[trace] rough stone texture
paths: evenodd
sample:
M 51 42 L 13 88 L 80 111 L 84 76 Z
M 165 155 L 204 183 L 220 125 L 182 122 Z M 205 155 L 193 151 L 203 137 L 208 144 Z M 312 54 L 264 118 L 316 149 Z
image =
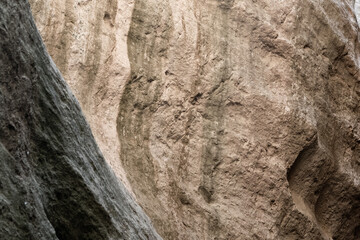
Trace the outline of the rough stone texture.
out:
M 83 108 L 101 148 L 120 178 L 125 179 L 125 174 L 138 201 L 148 214 L 162 237 L 170 239 L 360 239 L 360 133 L 359 26 L 355 16 L 355 0 L 288 0 L 222 0 L 194 1 L 188 0 L 82 1 L 78 0 L 50 1 L 32 0 L 34 14 L 50 53 L 68 80 Z
M 128 189 L 131 190 L 121 163 L 119 154 L 120 148 L 116 127 L 116 122 L 122 89 L 130 75 L 130 67 L 127 52 L 126 37 L 130 23 L 133 2 L 106 0 L 108 1 L 76 0 L 57 1 L 39 0 L 29 0 L 35 20 L 48 50 L 79 102 L 90 125 L 97 142 L 100 147 L 105 158 Z
M 0 240 L 27 239 L 31 240 L 68 239 L 80 240 L 91 239 L 161 239 L 152 226 L 150 221 L 109 168 L 97 146 L 76 99 L 70 92 L 62 77 L 47 53 L 32 19 L 29 2 L 23 1 L 1 0 L 0 5 Z
M 355 12 L 358 24 L 359 22 L 360 24 L 360 2 L 359 0 L 355 0 Z

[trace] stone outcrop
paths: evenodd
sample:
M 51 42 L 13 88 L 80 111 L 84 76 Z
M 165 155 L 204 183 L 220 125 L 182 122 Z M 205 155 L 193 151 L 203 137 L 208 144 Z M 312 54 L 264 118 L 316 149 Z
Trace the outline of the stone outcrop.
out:
M 0 5 L 0 175 L 0 239 L 8 240 L 32 239 L 36 240 L 63 239 L 161 239 L 152 226 L 149 219 L 110 169 L 98 148 L 77 102 L 46 51 L 32 18 L 29 3 L 24 1 L 1 0 Z
M 105 156 L 117 174 L 127 185 L 151 219 L 162 238 L 170 239 L 358 239 L 360 235 L 360 132 L 359 27 L 355 12 L 358 2 L 353 0 L 303 0 L 242 0 L 179 1 L 171 0 L 99 1 L 81 0 L 53 1 L 31 0 L 33 13 L 49 51 L 72 88 L 81 105 Z

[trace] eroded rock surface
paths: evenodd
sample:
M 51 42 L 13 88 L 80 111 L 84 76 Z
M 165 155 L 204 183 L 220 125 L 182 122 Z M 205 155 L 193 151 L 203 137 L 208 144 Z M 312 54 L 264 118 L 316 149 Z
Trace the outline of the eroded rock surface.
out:
M 263 0 L 157 1 L 153 0 L 83 1 L 78 0 L 50 1 L 32 0 L 33 12 L 50 53 L 68 80 L 82 106 L 106 157 L 122 179 L 126 178 L 138 201 L 151 218 L 160 234 L 167 239 L 360 239 L 360 132 L 359 27 L 355 12 L 359 5 L 353 0 L 301 1 Z
M 9 240 L 32 239 L 36 240 L 63 239 L 161 239 L 152 226 L 148 218 L 109 168 L 96 144 L 89 127 L 81 111 L 78 103 L 47 53 L 32 19 L 29 2 L 23 1 L 2 0 L 0 4 L 0 173 L 0 239 Z

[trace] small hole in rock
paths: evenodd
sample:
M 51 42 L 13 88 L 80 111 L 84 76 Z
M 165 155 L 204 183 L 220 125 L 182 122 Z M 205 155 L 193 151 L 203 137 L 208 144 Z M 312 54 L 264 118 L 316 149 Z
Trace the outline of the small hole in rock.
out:
M 109 13 L 107 12 L 105 12 L 104 16 L 104 20 L 110 20 L 111 18 Z

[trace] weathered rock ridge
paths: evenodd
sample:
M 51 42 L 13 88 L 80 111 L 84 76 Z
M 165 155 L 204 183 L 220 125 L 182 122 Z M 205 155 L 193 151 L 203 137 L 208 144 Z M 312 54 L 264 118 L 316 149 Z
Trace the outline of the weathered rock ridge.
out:
M 360 134 L 359 25 L 356 17 L 360 2 L 352 0 L 288 0 L 221 0 L 199 1 L 111 0 L 107 1 L 75 0 L 55 1 L 31 0 L 33 13 L 47 47 L 78 99 L 106 158 L 117 174 L 133 192 L 163 238 L 170 239 L 360 239 Z
M 0 239 L 7 240 L 31 240 L 70 239 L 75 240 L 94 239 L 161 239 L 152 226 L 148 218 L 109 168 L 98 148 L 77 102 L 46 51 L 32 18 L 29 3 L 24 1 L 1 0 L 0 5 Z

